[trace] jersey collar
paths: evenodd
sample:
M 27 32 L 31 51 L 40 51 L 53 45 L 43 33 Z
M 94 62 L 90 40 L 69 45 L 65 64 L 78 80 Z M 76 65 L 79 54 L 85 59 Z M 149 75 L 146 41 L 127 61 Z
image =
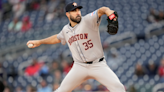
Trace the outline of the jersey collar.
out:
M 76 28 L 79 24 L 77 24 L 73 27 L 69 24 L 71 23 L 68 23 L 68 27 L 72 30 Z

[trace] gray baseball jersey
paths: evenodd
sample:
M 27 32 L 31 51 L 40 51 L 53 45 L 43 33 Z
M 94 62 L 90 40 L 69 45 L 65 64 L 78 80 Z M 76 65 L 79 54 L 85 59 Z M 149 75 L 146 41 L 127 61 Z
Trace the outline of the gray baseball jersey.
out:
M 106 61 L 104 58 L 103 61 L 99 62 L 95 62 L 98 60 L 104 56 L 104 55 L 101 43 L 99 32 L 100 19 L 98 17 L 97 10 L 83 17 L 80 23 L 73 27 L 72 27 L 68 24 L 64 26 L 62 30 L 57 36 L 58 39 L 61 40 L 62 45 L 67 43 L 72 53 L 73 58 L 75 62 L 74 62 L 73 66 L 62 82 L 60 86 L 55 92 L 71 92 L 84 81 L 91 78 L 96 80 L 103 84 L 103 85 L 107 87 L 108 90 L 110 90 L 110 92 L 125 92 L 124 86 L 122 84 L 119 80 L 118 78 L 112 70 L 107 66 Z M 93 63 L 91 64 L 87 64 L 82 62 L 90 62 L 88 61 L 93 61 Z M 105 77 L 104 75 L 105 73 Z
M 58 39 L 62 41 L 61 42 L 63 45 L 67 43 L 72 53 L 72 54 L 74 61 L 81 62 L 87 62 L 102 58 L 104 55 L 101 43 L 99 32 L 99 27 L 101 19 L 98 17 L 97 10 L 83 17 L 82 18 L 80 23 L 73 27 L 70 26 L 70 24 L 65 25 L 62 30 L 57 36 Z

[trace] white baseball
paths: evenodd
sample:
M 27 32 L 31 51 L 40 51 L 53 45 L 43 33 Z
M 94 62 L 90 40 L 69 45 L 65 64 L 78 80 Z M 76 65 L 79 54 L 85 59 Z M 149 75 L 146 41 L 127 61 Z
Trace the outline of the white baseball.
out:
M 28 44 L 28 48 L 32 48 L 33 46 L 33 44 Z

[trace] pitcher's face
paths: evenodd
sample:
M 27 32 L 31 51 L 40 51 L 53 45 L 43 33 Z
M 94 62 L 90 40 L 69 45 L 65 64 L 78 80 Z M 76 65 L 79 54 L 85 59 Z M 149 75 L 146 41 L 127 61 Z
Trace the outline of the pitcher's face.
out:
M 80 8 L 79 10 L 78 8 L 74 10 L 69 12 L 69 16 L 70 20 L 76 23 L 80 23 L 81 19 L 81 13 Z

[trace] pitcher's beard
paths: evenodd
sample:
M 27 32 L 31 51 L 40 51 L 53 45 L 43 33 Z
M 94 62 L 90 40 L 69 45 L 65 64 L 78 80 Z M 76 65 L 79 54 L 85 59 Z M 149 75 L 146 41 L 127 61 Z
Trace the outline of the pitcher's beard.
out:
M 71 21 L 75 22 L 76 23 L 80 23 L 81 19 L 81 16 L 79 15 L 77 16 L 75 17 L 77 18 L 72 18 L 74 17 L 70 16 Z

